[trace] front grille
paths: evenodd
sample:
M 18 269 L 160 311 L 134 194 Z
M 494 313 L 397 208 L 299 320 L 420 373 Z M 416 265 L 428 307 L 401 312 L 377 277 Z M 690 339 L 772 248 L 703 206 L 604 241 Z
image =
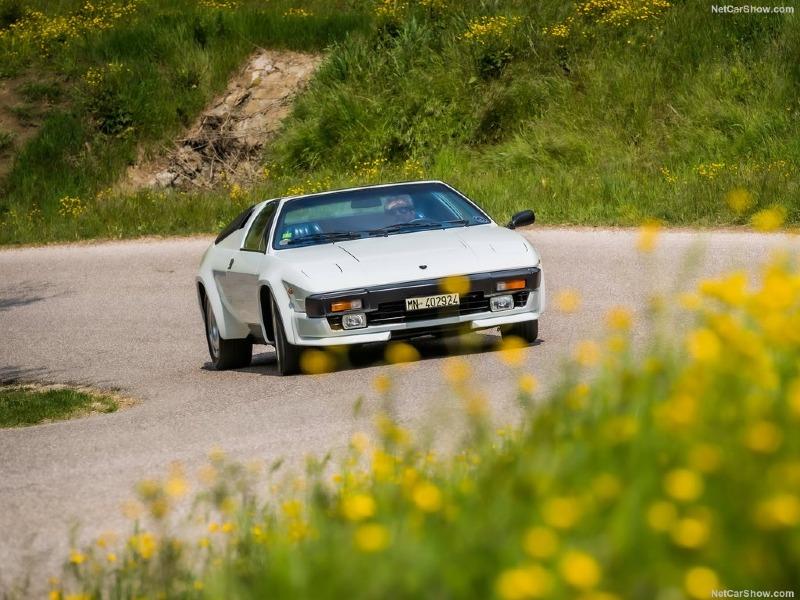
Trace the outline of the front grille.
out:
M 489 299 L 484 296 L 483 292 L 474 292 L 462 296 L 458 306 L 443 307 L 406 312 L 405 305 L 405 300 L 394 301 L 379 304 L 377 310 L 366 314 L 368 325 L 372 325 L 396 323 L 402 323 L 478 313 L 489 311 Z
M 377 310 L 367 312 L 367 326 L 403 323 L 474 314 L 490 311 L 489 298 L 485 296 L 483 292 L 474 292 L 461 296 L 459 305 L 414 311 L 405 311 L 405 299 L 378 304 Z M 526 305 L 530 292 L 525 290 L 513 294 L 515 309 Z M 327 318 L 332 330 L 342 330 L 342 315 L 328 316 Z
M 438 319 L 489 312 L 489 298 L 481 292 L 473 292 L 461 296 L 461 303 L 457 306 L 451 306 L 410 311 L 406 311 L 406 299 L 380 303 L 378 309 L 367 312 L 367 326 L 374 325 L 384 325 L 398 323 L 410 323 L 432 319 Z M 514 299 L 514 308 L 519 308 L 526 305 L 530 294 L 529 290 L 513 293 Z M 342 315 L 332 315 L 327 318 L 332 330 L 337 331 L 342 329 Z

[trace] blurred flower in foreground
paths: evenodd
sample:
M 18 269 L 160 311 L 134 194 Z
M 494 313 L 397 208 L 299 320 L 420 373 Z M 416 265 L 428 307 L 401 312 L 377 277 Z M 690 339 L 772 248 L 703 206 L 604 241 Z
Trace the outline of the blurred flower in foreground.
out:
M 564 289 L 556 294 L 555 303 L 557 310 L 566 313 L 574 313 L 580 306 L 581 302 L 581 298 L 578 292 L 573 289 Z
M 608 311 L 606 315 L 606 322 L 609 328 L 613 330 L 626 331 L 630 329 L 632 324 L 633 319 L 632 312 L 627 308 L 623 306 L 615 306 Z
M 401 342 L 393 342 L 388 345 L 385 352 L 386 361 L 393 364 L 412 362 L 419 360 L 420 355 L 417 349 L 413 346 L 407 343 Z
M 378 552 L 386 548 L 389 544 L 389 535 L 388 531 L 384 526 L 377 524 L 366 524 L 360 526 L 354 534 L 354 538 L 357 548 L 363 552 L 369 553 Z
M 600 580 L 601 576 L 601 569 L 597 562 L 591 555 L 578 551 L 570 551 L 565 554 L 560 563 L 560 570 L 565 581 L 572 586 L 579 589 L 590 589 L 596 587 Z
M 687 571 L 685 578 L 685 587 L 691 598 L 704 599 L 710 598 L 713 591 L 721 588 L 718 577 L 714 571 L 706 567 L 695 567 Z
M 736 188 L 729 192 L 726 197 L 726 201 L 731 210 L 738 215 L 742 214 L 750 208 L 753 204 L 753 197 L 747 190 L 740 188 Z
M 652 252 L 655 248 L 658 236 L 661 229 L 661 224 L 655 220 L 648 220 L 640 227 L 636 245 L 637 249 L 641 252 L 646 253 Z
M 321 350 L 305 350 L 301 356 L 300 363 L 301 369 L 304 373 L 311 374 L 317 374 L 328 373 L 334 370 L 335 366 L 335 361 L 333 356 L 328 352 Z
M 505 600 L 522 600 L 532 598 L 538 598 L 546 596 L 552 587 L 552 577 L 546 569 L 538 565 L 531 565 L 526 567 L 508 569 L 502 572 L 496 581 L 496 590 L 499 596 Z
M 771 208 L 762 210 L 753 215 L 751 221 L 752 226 L 757 230 L 763 232 L 769 232 L 777 230 L 784 224 L 786 217 L 786 209 L 781 206 L 776 206 Z

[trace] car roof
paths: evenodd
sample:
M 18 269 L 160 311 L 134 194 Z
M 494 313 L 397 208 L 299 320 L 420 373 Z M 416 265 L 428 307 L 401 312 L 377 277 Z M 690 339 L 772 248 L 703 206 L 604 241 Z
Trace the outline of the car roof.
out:
M 322 196 L 330 194 L 367 189 L 375 189 L 388 188 L 401 185 L 409 185 L 440 184 L 452 189 L 452 186 L 440 180 L 416 180 L 412 181 L 403 181 L 381 184 L 374 184 L 335 189 L 305 194 L 299 194 L 268 199 L 263 201 L 253 208 L 260 210 L 261 206 L 269 202 L 277 200 L 283 203 L 287 201 L 300 198 Z

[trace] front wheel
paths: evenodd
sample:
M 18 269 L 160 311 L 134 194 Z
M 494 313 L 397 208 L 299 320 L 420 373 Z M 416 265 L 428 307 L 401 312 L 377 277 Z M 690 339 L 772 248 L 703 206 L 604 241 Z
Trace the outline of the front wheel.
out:
M 522 338 L 526 343 L 531 344 L 537 340 L 538 336 L 538 320 L 532 320 L 501 327 L 501 333 L 503 337 L 512 336 Z
M 206 335 L 212 366 L 216 370 L 234 369 L 249 366 L 252 359 L 252 342 L 247 339 L 223 339 L 220 334 L 218 325 L 209 301 L 206 297 L 205 304 L 205 313 Z
M 302 349 L 288 342 L 282 320 L 279 315 L 278 308 L 274 300 L 272 300 L 272 321 L 275 341 L 274 342 L 276 353 L 278 370 L 281 375 L 292 375 L 300 372 L 300 358 Z

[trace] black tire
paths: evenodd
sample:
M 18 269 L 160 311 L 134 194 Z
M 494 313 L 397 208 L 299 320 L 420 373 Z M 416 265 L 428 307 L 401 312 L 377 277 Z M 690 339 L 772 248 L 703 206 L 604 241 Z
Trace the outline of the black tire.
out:
M 292 375 L 300 373 L 300 359 L 302 352 L 301 348 L 288 342 L 286 336 L 282 321 L 278 316 L 279 315 L 278 308 L 272 299 L 272 321 L 274 336 L 274 345 L 276 353 L 278 370 L 281 375 Z
M 251 364 L 252 356 L 252 342 L 248 339 L 223 339 L 220 334 L 214 314 L 207 297 L 205 303 L 205 329 L 207 342 L 212 365 L 215 370 L 223 370 L 247 367 Z
M 534 343 L 538 337 L 538 320 L 532 320 L 502 327 L 501 328 L 501 333 L 503 337 L 509 336 L 513 336 L 521 338 L 527 343 L 530 344 Z

